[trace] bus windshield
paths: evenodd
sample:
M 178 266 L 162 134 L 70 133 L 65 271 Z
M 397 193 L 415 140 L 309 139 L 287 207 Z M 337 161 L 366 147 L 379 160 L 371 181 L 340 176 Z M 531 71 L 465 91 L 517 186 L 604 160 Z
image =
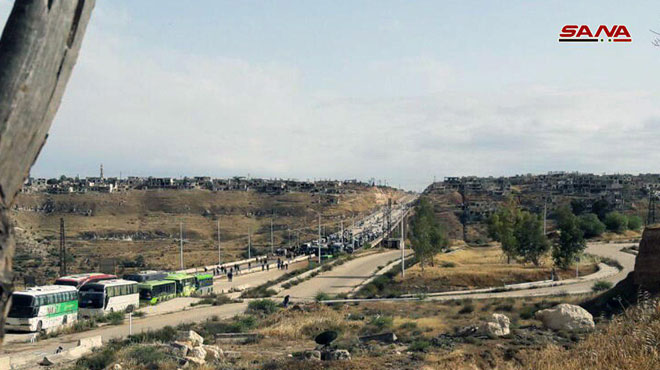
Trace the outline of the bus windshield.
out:
M 85 291 L 81 291 L 80 293 L 79 308 L 104 308 L 103 296 L 104 296 L 103 292 Z
M 28 295 L 16 294 L 11 295 L 11 308 L 8 317 L 23 318 L 35 317 L 39 306 L 35 307 L 35 300 L 33 296 Z
M 152 298 L 152 293 L 151 289 L 141 289 L 139 293 L 139 295 L 140 299 L 149 300 Z

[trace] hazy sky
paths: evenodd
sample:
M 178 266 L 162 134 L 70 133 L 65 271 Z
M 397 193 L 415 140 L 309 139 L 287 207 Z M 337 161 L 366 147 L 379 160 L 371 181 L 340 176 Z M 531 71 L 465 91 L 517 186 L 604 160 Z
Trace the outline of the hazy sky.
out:
M 98 0 L 81 53 L 47 143 L 33 169 L 32 176 L 95 175 L 103 162 L 106 175 L 215 176 L 251 175 L 261 177 L 387 179 L 390 184 L 421 190 L 437 176 L 468 175 L 499 175 L 556 170 L 596 172 L 660 172 L 660 48 L 653 46 L 651 28 L 660 31 L 660 2 L 572 1 L 561 2 L 503 1 L 230 1 Z M 564 24 L 625 24 L 632 34 L 633 44 L 558 44 L 557 35 Z M 13 1 L 0 0 L 0 24 L 4 25 Z

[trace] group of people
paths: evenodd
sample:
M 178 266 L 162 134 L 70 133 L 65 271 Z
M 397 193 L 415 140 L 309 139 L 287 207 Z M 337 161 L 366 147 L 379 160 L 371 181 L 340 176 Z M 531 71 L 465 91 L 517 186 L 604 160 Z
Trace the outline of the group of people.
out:
M 228 267 L 222 266 L 218 266 L 213 269 L 214 275 L 220 275 L 225 274 L 227 277 L 229 282 L 233 281 L 233 276 L 241 273 L 240 265 L 236 264 Z M 255 263 L 260 264 L 262 271 L 270 271 L 270 266 L 268 262 L 268 256 L 255 258 Z M 289 262 L 285 261 L 278 257 L 277 262 L 277 266 L 278 270 L 288 270 Z M 248 262 L 247 266 L 248 272 L 252 267 L 252 262 Z

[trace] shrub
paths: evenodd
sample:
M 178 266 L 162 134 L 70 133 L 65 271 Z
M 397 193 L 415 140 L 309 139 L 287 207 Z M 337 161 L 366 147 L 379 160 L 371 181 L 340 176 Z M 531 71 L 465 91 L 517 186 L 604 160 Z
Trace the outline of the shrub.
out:
M 102 349 L 95 351 L 91 355 L 83 357 L 76 362 L 76 369 L 102 370 L 106 368 L 115 361 L 116 357 L 116 350 L 115 348 L 104 346 L 106 347 L 101 347 Z
M 466 304 L 457 312 L 460 314 L 469 314 L 473 312 L 474 312 L 475 307 L 471 304 Z
M 456 267 L 456 264 L 453 262 L 447 261 L 443 261 L 441 265 L 442 267 L 447 268 L 452 268 Z
M 579 218 L 579 224 L 580 228 L 583 232 L 585 238 L 590 238 L 600 236 L 604 232 L 606 228 L 605 224 L 601 222 L 597 215 L 592 213 L 580 215 Z
M 613 284 L 611 282 L 607 281 L 600 280 L 595 282 L 592 288 L 592 290 L 597 292 L 600 291 L 608 290 L 608 289 L 612 288 Z
M 247 311 L 251 313 L 258 313 L 266 315 L 270 315 L 278 310 L 277 304 L 273 301 L 269 299 L 258 299 L 260 300 L 251 301 L 248 305 Z
M 166 354 L 159 349 L 155 347 L 151 346 L 138 346 L 130 351 L 130 358 L 134 360 L 137 364 L 147 366 L 145 367 L 157 368 L 159 363 L 162 362 L 168 358 Z
M 378 316 L 380 317 L 376 317 L 371 320 L 370 325 L 375 326 L 378 330 L 382 330 L 386 328 L 391 328 L 393 325 L 393 318 L 388 316 Z
M 426 352 L 430 346 L 431 345 L 429 341 L 423 340 L 416 340 L 410 345 L 408 349 L 409 351 L 418 352 Z
M 174 327 L 170 326 L 166 326 L 160 330 L 143 332 L 141 333 L 132 335 L 128 337 L 128 341 L 134 343 L 140 343 L 163 342 L 170 342 L 175 340 L 177 336 L 177 331 Z
M 622 233 L 626 229 L 628 225 L 628 221 L 625 215 L 624 215 L 615 211 L 609 213 L 605 216 L 604 223 L 606 225 L 607 229 L 613 232 L 618 233 Z
M 627 221 L 627 225 L 628 229 L 633 230 L 639 230 L 642 226 L 643 223 L 641 218 L 639 216 L 635 215 L 629 215 Z
M 327 300 L 331 299 L 329 298 L 331 297 L 327 294 L 323 292 L 318 292 L 315 297 L 316 302 L 319 302 Z

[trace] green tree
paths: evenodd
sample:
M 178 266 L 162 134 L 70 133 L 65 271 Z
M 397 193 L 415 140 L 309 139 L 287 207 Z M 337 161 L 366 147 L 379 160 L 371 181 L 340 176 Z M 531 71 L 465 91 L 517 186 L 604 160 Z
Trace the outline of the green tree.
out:
M 411 220 L 408 230 L 408 236 L 411 242 L 416 258 L 420 261 L 420 265 L 423 271 L 425 262 L 429 262 L 433 266 L 433 259 L 434 255 L 446 249 L 448 245 L 448 240 L 441 225 L 435 215 L 429 201 L 425 198 L 421 198 L 415 209 L 415 213 Z
M 600 220 L 604 221 L 607 215 L 611 210 L 612 212 L 612 207 L 608 201 L 604 199 L 599 199 L 592 204 L 592 213 L 596 214 Z
M 580 227 L 580 219 L 574 215 L 569 207 L 562 207 L 557 212 L 557 222 L 560 235 L 559 240 L 553 244 L 552 256 L 555 264 L 559 267 L 564 269 L 568 268 L 573 260 L 584 251 L 586 244 L 583 236 L 583 232 Z M 593 215 L 596 219 L 598 218 Z
M 518 257 L 518 250 L 517 241 L 514 235 L 514 228 L 517 221 L 520 217 L 520 211 L 514 201 L 510 199 L 506 204 L 490 217 L 488 224 L 488 235 L 494 240 L 500 242 L 503 253 L 507 256 L 507 263 L 510 263 L 511 259 Z
M 547 253 L 550 248 L 550 244 L 547 238 L 543 232 L 542 222 L 538 216 L 525 211 L 522 211 L 520 216 L 514 227 L 514 236 L 517 242 L 517 252 L 525 261 L 530 262 L 537 266 L 540 264 L 540 260 L 543 255 Z
M 583 232 L 585 238 L 590 238 L 594 237 L 599 236 L 604 232 L 606 228 L 605 224 L 601 222 L 597 215 L 592 213 L 584 214 L 579 216 L 579 223 L 580 227 Z
M 623 233 L 628 226 L 628 221 L 625 215 L 622 214 L 615 211 L 609 213 L 605 216 L 604 223 L 607 229 L 613 232 L 618 233 Z
M 641 218 L 639 216 L 635 215 L 629 215 L 627 219 L 628 223 L 627 224 L 628 229 L 633 230 L 639 230 L 642 226 L 643 222 Z

